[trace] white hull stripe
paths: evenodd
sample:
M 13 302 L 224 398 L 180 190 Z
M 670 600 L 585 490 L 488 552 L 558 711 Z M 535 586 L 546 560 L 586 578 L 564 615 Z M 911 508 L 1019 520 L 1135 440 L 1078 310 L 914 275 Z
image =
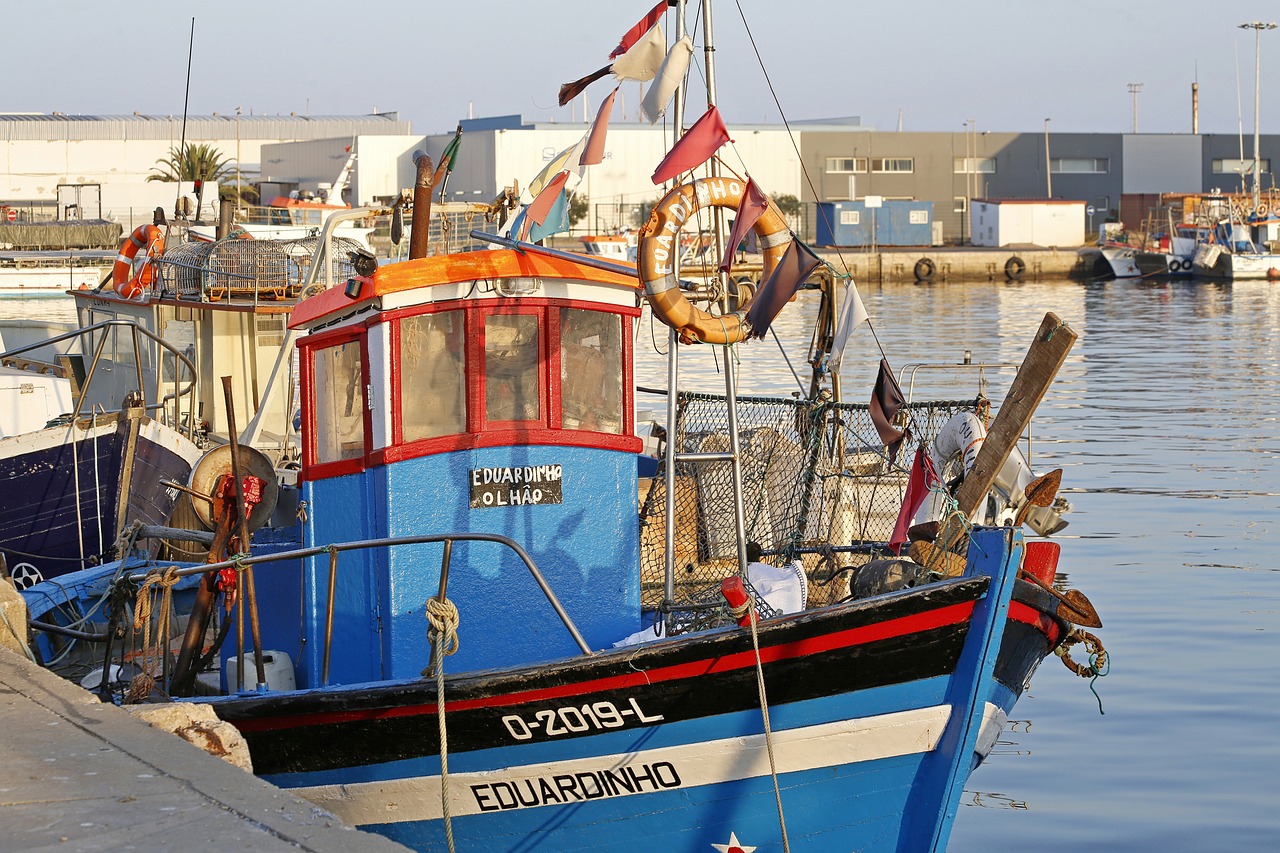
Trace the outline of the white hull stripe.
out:
M 450 812 L 455 816 L 529 808 L 708 785 L 765 776 L 771 772 L 763 734 L 633 752 L 449 775 Z M 779 773 L 791 773 L 931 751 L 935 748 L 951 713 L 946 705 L 775 732 L 772 739 Z M 442 819 L 439 775 L 394 780 L 296 788 L 294 792 L 353 825 L 383 824 Z M 1006 722 L 1003 712 L 988 703 L 978 748 L 979 755 L 987 755 Z

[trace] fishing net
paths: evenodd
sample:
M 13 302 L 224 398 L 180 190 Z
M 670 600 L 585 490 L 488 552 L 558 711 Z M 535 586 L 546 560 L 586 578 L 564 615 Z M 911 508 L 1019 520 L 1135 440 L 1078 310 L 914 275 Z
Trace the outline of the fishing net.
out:
M 868 405 L 765 397 L 737 398 L 745 535 L 776 560 L 800 559 L 810 579 L 809 607 L 846 598 L 849 576 L 854 568 L 884 553 L 904 497 L 911 460 L 921 442 L 927 447 L 947 420 L 958 411 L 976 411 L 978 399 L 909 403 L 898 415 L 912 430 L 892 462 L 870 418 Z M 674 596 L 664 609 L 698 608 L 716 599 L 719 581 L 738 570 L 732 468 L 730 461 L 678 462 L 675 467 Z M 664 608 L 665 465 L 660 463 L 655 477 L 641 481 L 640 509 L 642 602 L 646 608 Z M 667 445 L 680 453 L 716 453 L 729 451 L 725 397 L 684 392 L 677 397 L 677 434 Z M 675 621 L 699 626 L 706 619 L 679 617 Z

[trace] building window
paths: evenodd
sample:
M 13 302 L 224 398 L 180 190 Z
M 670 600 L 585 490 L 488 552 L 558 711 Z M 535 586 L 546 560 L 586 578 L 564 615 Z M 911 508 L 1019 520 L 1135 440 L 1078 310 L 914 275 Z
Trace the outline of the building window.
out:
M 451 310 L 406 318 L 400 322 L 400 350 L 399 357 L 403 440 L 407 442 L 466 432 L 465 337 L 463 311 Z
M 1214 174 L 1239 174 L 1252 173 L 1254 163 L 1253 159 L 1213 159 L 1212 164 L 1212 170 Z M 1259 167 L 1261 173 L 1270 173 L 1270 161 L 1268 157 L 1260 160 Z
M 1079 174 L 1104 174 L 1109 172 L 1109 158 L 1051 158 L 1050 163 L 1051 172 L 1056 173 Z
M 958 213 L 963 213 L 968 211 L 968 199 L 965 197 L 954 197 L 953 202 L 953 212 Z
M 955 174 L 996 174 L 996 163 L 995 158 L 983 157 L 954 158 L 953 170 Z
M 873 173 L 912 173 L 914 170 L 914 162 L 912 158 L 878 158 L 871 160 L 871 168 Z
M 844 225 L 860 225 L 860 211 L 856 210 L 841 210 L 839 213 L 839 224 Z
M 867 170 L 867 158 L 830 157 L 826 159 L 826 171 L 828 174 L 839 173 L 865 173 Z
M 364 394 L 365 384 L 360 340 L 353 340 L 338 345 L 318 350 L 314 356 L 315 430 L 315 462 L 319 464 L 362 457 L 364 453 Z

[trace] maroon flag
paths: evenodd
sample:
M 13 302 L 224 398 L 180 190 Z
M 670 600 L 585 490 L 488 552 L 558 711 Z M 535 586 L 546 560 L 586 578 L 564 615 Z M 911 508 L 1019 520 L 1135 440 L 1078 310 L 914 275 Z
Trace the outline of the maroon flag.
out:
M 613 65 L 608 65 L 590 74 L 573 82 L 564 84 L 560 87 L 558 95 L 558 105 L 563 106 L 572 100 L 592 83 L 610 73 Z
M 671 149 L 654 172 L 652 179 L 655 185 L 663 183 L 685 172 L 693 170 L 704 163 L 724 144 L 732 140 L 716 107 L 712 105 Z
M 619 43 L 610 54 L 609 58 L 614 59 L 624 53 L 637 43 L 662 17 L 668 5 L 667 0 L 660 0 L 660 2 L 635 25 L 626 32 Z
M 563 171 L 549 182 L 529 205 L 527 211 L 527 219 L 531 222 L 541 225 L 545 222 L 547 217 L 561 192 L 563 191 L 569 175 L 568 171 Z
M 603 102 L 589 133 L 585 148 L 579 160 L 579 166 L 600 164 L 604 158 L 606 134 L 612 107 L 618 91 L 616 87 Z
M 747 185 L 743 193 L 719 269 L 725 272 L 730 272 L 733 259 L 738 247 L 755 224 L 767 209 L 769 203 L 768 199 L 752 179 L 748 178 Z
M 804 243 L 793 237 L 783 257 L 774 269 L 750 305 L 746 317 L 750 330 L 747 337 L 762 338 L 773 320 L 794 296 L 800 286 L 822 262 Z
M 888 448 L 891 462 L 895 460 L 901 444 L 906 435 L 906 430 L 900 430 L 893 426 L 892 421 L 905 403 L 905 399 L 886 359 L 882 357 L 869 408 L 869 414 L 879 436 Z

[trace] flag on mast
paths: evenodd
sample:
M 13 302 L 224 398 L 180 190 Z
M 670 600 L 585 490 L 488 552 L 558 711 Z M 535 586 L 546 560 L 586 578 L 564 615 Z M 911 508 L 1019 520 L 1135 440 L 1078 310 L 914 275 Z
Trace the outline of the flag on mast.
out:
M 749 338 L 763 338 L 772 321 L 795 295 L 800 286 L 822 262 L 802 241 L 793 237 L 785 253 L 750 304 L 746 319 L 750 327 Z
M 611 112 L 618 91 L 616 87 L 602 104 L 587 137 L 584 149 L 579 159 L 579 164 L 583 166 L 600 164 L 604 159 L 606 135 Z
M 663 61 L 654 81 L 650 86 L 642 101 L 642 109 L 651 124 L 656 123 L 665 112 L 666 107 L 687 73 L 693 53 L 693 45 L 689 36 L 685 35 L 673 45 Z
M 592 83 L 612 72 L 621 79 L 630 79 L 644 82 L 654 78 L 662 65 L 665 51 L 665 38 L 661 26 L 661 19 L 667 7 L 666 0 L 661 1 L 623 36 L 619 43 L 609 55 L 609 64 L 579 79 L 562 85 L 558 94 L 558 104 L 563 106 L 576 97 Z
M 733 224 L 719 269 L 726 273 L 730 271 L 737 248 L 745 238 L 747 234 L 767 209 L 769 204 L 769 199 L 759 188 L 752 178 L 748 178 Z
M 685 172 L 693 170 L 707 161 L 724 143 L 732 141 L 717 108 L 713 105 L 694 124 L 671 149 L 652 175 L 653 184 L 659 185 Z
M 834 372 L 839 372 L 847 342 L 853 331 L 863 323 L 870 320 L 855 283 L 850 279 L 845 288 L 841 312 L 836 327 L 828 360 L 829 369 Z

